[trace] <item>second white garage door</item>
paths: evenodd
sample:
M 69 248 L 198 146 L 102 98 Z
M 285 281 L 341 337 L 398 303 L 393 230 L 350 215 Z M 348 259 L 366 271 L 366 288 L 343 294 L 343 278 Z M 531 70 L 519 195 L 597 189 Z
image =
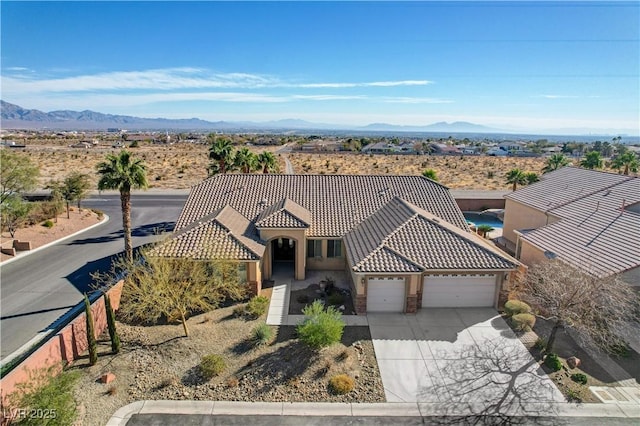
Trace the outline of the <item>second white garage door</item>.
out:
M 369 278 L 367 281 L 367 312 L 403 312 L 405 303 L 405 279 L 398 277 L 390 277 L 386 278 Z
M 424 277 L 424 283 L 422 301 L 422 307 L 493 307 L 496 287 L 496 275 L 429 275 Z

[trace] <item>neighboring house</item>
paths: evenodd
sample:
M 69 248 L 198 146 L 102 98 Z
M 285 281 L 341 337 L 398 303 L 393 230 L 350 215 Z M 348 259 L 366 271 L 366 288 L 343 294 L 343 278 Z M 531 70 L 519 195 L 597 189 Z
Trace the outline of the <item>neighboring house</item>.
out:
M 491 156 L 507 156 L 508 154 L 508 152 L 499 148 L 493 147 L 495 148 L 492 148 L 486 152 L 486 155 Z
M 463 153 L 460 149 L 454 146 L 450 146 L 445 144 L 435 143 L 431 143 L 430 146 L 432 150 L 433 153 L 437 155 L 455 155 Z
M 255 292 L 259 292 L 263 280 L 271 278 L 275 265 L 290 272 L 295 279 L 304 279 L 307 270 L 344 270 L 351 279 L 351 291 L 357 313 L 362 314 L 368 311 L 413 312 L 422 306 L 454 307 L 473 306 L 494 307 L 508 284 L 509 273 L 519 268 L 519 263 L 485 240 L 470 232 L 466 221 L 447 187 L 419 176 L 272 175 L 268 174 L 225 174 L 214 176 L 193 187 L 171 237 L 152 251 L 153 255 L 202 259 L 230 259 L 239 261 L 241 278 L 247 281 Z
M 498 144 L 498 147 L 505 151 L 509 152 L 512 151 L 520 151 L 525 149 L 525 144 L 524 144 L 520 142 L 516 142 L 506 141 L 507 142 L 502 142 Z
M 530 265 L 551 258 L 558 258 L 580 269 L 601 277 L 618 274 L 627 282 L 640 287 L 640 179 L 636 177 L 570 167 L 565 167 L 556 171 L 543 175 L 540 182 L 525 187 L 506 196 L 503 236 L 514 249 L 516 257 L 525 264 Z

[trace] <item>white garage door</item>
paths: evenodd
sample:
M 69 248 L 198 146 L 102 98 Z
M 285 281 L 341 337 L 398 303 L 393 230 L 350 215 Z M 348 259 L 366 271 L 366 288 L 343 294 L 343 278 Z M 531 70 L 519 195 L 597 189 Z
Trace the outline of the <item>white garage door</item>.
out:
M 493 307 L 496 287 L 496 275 L 429 275 L 424 277 L 424 283 L 422 301 L 422 307 Z
M 367 312 L 403 312 L 405 303 L 405 279 L 397 277 L 390 277 L 386 278 L 369 278 L 367 281 Z

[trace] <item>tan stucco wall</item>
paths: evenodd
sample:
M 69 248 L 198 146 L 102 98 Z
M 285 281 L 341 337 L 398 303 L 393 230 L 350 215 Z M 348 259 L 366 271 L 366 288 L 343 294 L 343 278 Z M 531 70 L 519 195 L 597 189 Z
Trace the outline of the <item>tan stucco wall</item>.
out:
M 543 212 L 510 199 L 506 199 L 505 208 L 505 214 L 503 224 L 503 236 L 508 240 L 515 244 L 517 237 L 513 230 L 526 229 L 535 229 L 547 225 L 548 221 L 547 215 Z M 551 223 L 556 220 L 553 220 L 548 222 Z
M 311 270 L 341 270 L 345 268 L 346 264 L 346 255 L 345 257 L 346 250 L 343 242 L 341 242 L 342 250 L 342 256 L 338 258 L 331 258 L 327 257 L 328 249 L 328 240 L 321 240 L 322 250 L 321 248 L 322 257 L 308 257 L 306 260 L 306 267 Z M 306 242 L 305 244 L 305 253 L 306 251 Z
M 306 246 L 305 229 L 293 229 L 289 230 L 277 229 L 260 229 L 260 238 L 268 242 L 263 259 L 263 278 L 267 279 L 271 278 L 272 271 L 271 264 L 271 241 L 278 238 L 284 238 L 293 239 L 295 242 L 296 251 L 295 256 L 295 263 L 294 267 L 295 271 L 295 279 L 302 280 L 305 278 Z
M 260 268 L 259 262 L 248 262 L 246 263 L 247 271 L 247 281 L 258 281 L 258 282 L 262 280 L 262 274 Z
M 521 239 L 520 242 L 521 247 L 520 250 L 520 256 L 519 260 L 523 263 L 528 266 L 548 260 L 546 256 L 544 255 L 544 251 L 526 241 Z

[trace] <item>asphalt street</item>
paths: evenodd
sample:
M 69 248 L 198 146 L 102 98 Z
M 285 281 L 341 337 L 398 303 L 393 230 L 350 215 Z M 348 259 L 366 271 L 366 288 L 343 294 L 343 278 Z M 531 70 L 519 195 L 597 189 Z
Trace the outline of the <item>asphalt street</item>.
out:
M 91 273 L 100 270 L 108 270 L 113 257 L 122 253 L 124 246 L 119 194 L 111 193 L 107 195 L 95 195 L 83 202 L 83 207 L 99 209 L 111 217 L 109 221 L 77 236 L 9 263 L 0 267 L 0 340 L 1 358 L 5 357 L 28 342 L 83 299 L 83 293 L 91 290 Z M 155 193 L 136 193 L 132 197 L 132 231 L 134 248 L 161 239 L 163 233 L 171 232 L 188 195 Z

